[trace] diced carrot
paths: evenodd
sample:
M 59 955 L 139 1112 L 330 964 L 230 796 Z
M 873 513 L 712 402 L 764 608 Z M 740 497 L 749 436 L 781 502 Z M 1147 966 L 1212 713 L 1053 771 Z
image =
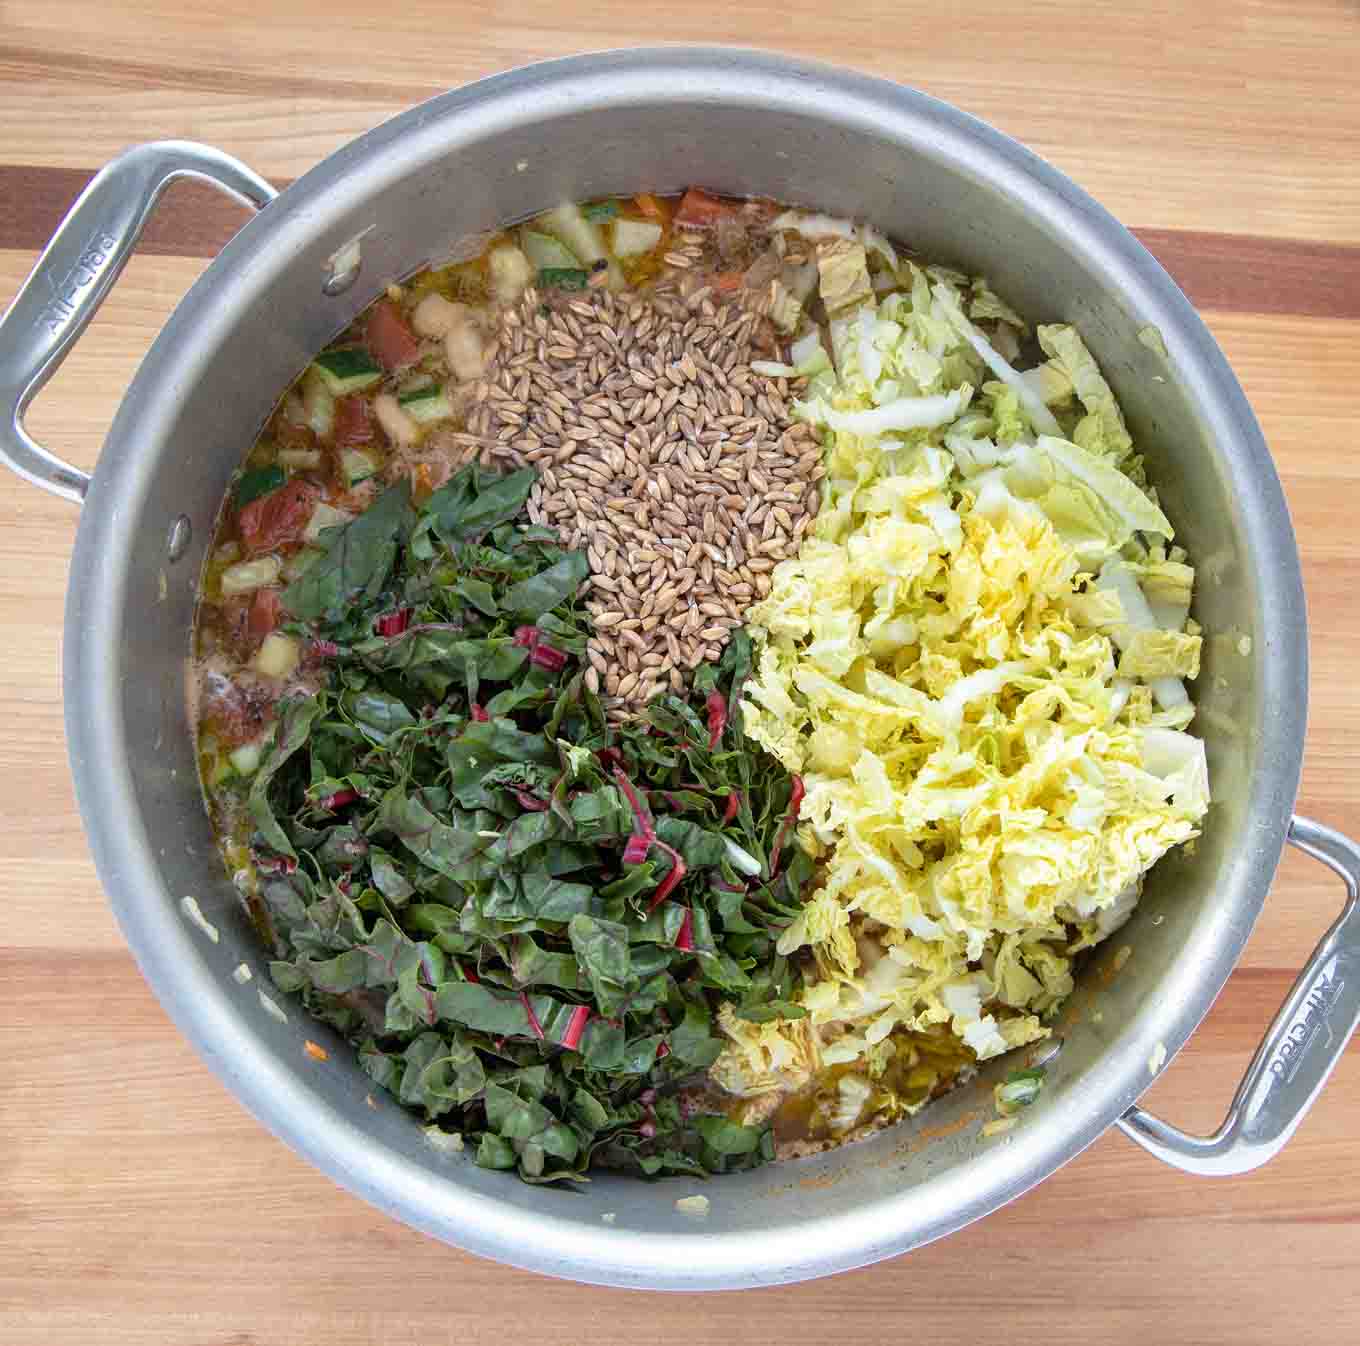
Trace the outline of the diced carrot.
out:
M 270 551 L 281 544 L 298 540 L 311 515 L 320 493 L 316 485 L 304 479 L 295 477 L 280 487 L 245 506 L 237 517 L 242 542 L 248 552 L 255 554 Z
M 273 631 L 283 617 L 283 611 L 280 599 L 280 590 L 273 588 L 263 588 L 255 591 L 247 619 L 247 628 L 250 635 L 256 639 L 262 639 Z
M 336 400 L 333 434 L 337 447 L 346 448 L 372 442 L 373 430 L 368 399 L 361 394 L 353 394 Z
M 744 280 L 744 274 L 738 271 L 717 272 L 710 281 L 714 289 L 721 293 L 728 293 L 736 291 L 742 287 Z
M 666 218 L 666 208 L 657 197 L 651 193 L 643 192 L 636 195 L 635 202 L 640 211 L 654 219 L 664 222 Z
M 706 228 L 714 226 L 719 218 L 729 213 L 733 208 L 730 204 L 698 188 L 690 188 L 686 192 L 676 213 L 675 222 L 678 226 L 694 228 Z
M 374 307 L 367 325 L 366 342 L 374 359 L 387 370 L 396 370 L 414 363 L 420 352 L 420 343 L 397 304 L 390 299 L 385 299 Z

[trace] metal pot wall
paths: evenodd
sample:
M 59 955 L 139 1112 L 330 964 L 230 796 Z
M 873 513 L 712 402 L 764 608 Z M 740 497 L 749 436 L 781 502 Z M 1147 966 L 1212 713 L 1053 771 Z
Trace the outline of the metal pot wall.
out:
M 344 1185 L 417 1228 L 486 1256 L 581 1281 L 664 1289 L 741 1288 L 822 1275 L 890 1256 L 958 1229 L 1045 1178 L 1114 1123 L 1150 1151 L 1196 1174 L 1242 1173 L 1278 1151 L 1316 1095 L 1360 1016 L 1359 849 L 1328 829 L 1290 816 L 1300 770 L 1306 695 L 1306 629 L 1298 557 L 1278 480 L 1257 424 L 1225 360 L 1183 295 L 1134 238 L 1073 184 L 1015 143 L 957 110 L 899 86 L 771 55 L 703 48 L 591 55 L 522 69 L 439 97 L 355 140 L 279 196 L 245 167 L 206 147 L 171 142 L 137 148 L 108 166 L 83 194 L 0 325 L 0 455 L 28 480 L 83 504 L 67 605 L 64 670 L 71 763 L 95 861 L 132 949 L 164 1006 L 243 1103 L 278 1135 Z M 531 1188 L 430 1147 L 415 1119 L 371 1087 L 343 1045 L 270 990 L 260 950 L 217 861 L 200 796 L 185 708 L 185 677 L 196 582 L 227 481 L 287 382 L 390 281 L 446 254 L 454 240 L 566 200 L 695 183 L 859 214 L 928 255 L 983 274 L 1031 318 L 1075 322 L 1115 387 L 1200 581 L 1194 613 L 1207 633 L 1197 726 L 1207 741 L 1216 799 L 1196 851 L 1159 864 L 1125 936 L 1133 957 L 1099 994 L 1102 1011 L 1066 1021 L 1042 1097 L 1003 1142 L 980 1140 L 981 1099 L 1004 1064 L 911 1122 L 837 1153 L 707 1183 L 708 1215 L 685 1216 L 674 1205 L 697 1185 L 601 1177 L 582 1192 Z M 130 385 L 91 480 L 36 446 L 21 430 L 21 414 L 107 294 L 165 184 L 187 174 L 261 207 L 179 305 Z M 1339 872 L 1351 898 L 1278 1016 L 1216 1135 L 1190 1138 L 1131 1105 L 1197 1025 L 1238 960 L 1287 838 Z M 180 899 L 193 895 L 217 935 L 186 920 Z M 331 1048 L 324 1065 L 302 1051 L 307 1036 Z M 242 962 L 256 971 L 244 986 L 232 975 Z M 1165 345 L 1138 339 L 1152 325 Z

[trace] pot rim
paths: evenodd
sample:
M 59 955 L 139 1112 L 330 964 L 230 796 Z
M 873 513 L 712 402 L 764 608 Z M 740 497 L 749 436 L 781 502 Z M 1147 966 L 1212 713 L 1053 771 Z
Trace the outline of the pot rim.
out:
M 298 180 L 232 240 L 178 306 L 137 373 L 113 422 L 84 508 L 72 564 L 64 637 L 67 736 L 81 813 L 101 880 L 142 972 L 176 1023 L 229 1088 L 270 1130 L 342 1185 L 408 1224 L 475 1253 L 536 1271 L 606 1285 L 679 1290 L 738 1288 L 800 1280 L 864 1265 L 951 1233 L 1026 1191 L 1095 1141 L 1151 1083 L 1146 1059 L 1156 1045 L 1174 1055 L 1212 1003 L 1240 956 L 1281 853 L 1301 768 L 1307 685 L 1306 624 L 1299 559 L 1280 483 L 1257 422 L 1226 360 L 1187 298 L 1141 244 L 1083 190 L 1017 142 L 960 110 L 904 85 L 770 52 L 681 46 L 591 53 L 531 65 L 475 82 L 410 109 L 346 145 Z M 151 470 L 144 452 L 171 423 L 166 390 L 198 374 L 193 353 L 226 322 L 210 304 L 214 285 L 277 248 L 304 239 L 325 218 L 459 137 L 503 121 L 640 99 L 684 105 L 695 91 L 741 105 L 809 107 L 820 102 L 841 123 L 880 127 L 1015 197 L 1105 273 L 1174 344 L 1177 369 L 1217 443 L 1229 446 L 1222 465 L 1242 506 L 1243 553 L 1252 560 L 1264 636 L 1254 653 L 1263 717 L 1255 747 L 1247 832 L 1233 867 L 1252 866 L 1242 902 L 1219 918 L 1214 957 L 1195 966 L 1180 958 L 1163 1003 L 1146 1008 L 1087 1076 L 1083 1098 L 1056 1124 L 1024 1128 L 1013 1140 L 907 1193 L 763 1235 L 705 1233 L 701 1224 L 666 1235 L 592 1227 L 429 1178 L 428 1170 L 394 1152 L 306 1091 L 211 978 L 159 874 L 128 771 L 121 706 L 121 623 L 131 541 L 118 519 L 134 518 Z

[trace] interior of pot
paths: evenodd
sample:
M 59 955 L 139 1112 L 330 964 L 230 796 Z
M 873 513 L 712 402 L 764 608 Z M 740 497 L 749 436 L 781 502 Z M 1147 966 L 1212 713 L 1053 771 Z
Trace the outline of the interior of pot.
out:
M 1151 1079 L 1148 1060 L 1159 1043 L 1174 1054 L 1235 962 L 1275 866 L 1297 778 L 1304 688 L 1302 602 L 1296 557 L 1274 470 L 1231 373 L 1182 297 L 1140 248 L 1070 184 L 1007 140 L 920 94 L 767 56 L 674 51 L 576 59 L 499 77 L 427 104 L 334 156 L 250 224 L 195 287 L 144 364 L 111 434 L 84 512 L 67 621 L 67 713 L 80 798 L 103 879 L 147 976 L 172 1013 L 248 1107 L 327 1171 L 401 1218 L 472 1250 L 549 1272 L 611 1283 L 681 1288 L 771 1283 L 854 1266 L 948 1232 L 1021 1192 L 1097 1136 Z M 861 216 L 928 257 L 981 273 L 1030 320 L 1075 322 L 1115 387 L 1169 515 L 1200 574 L 1194 614 L 1207 630 L 1197 726 L 1207 741 L 1215 801 L 1199 846 L 1156 867 L 1137 917 L 1095 963 L 1062 1026 L 1043 1095 L 1004 1139 L 980 1139 L 994 1081 L 1016 1063 L 992 1062 L 977 1082 L 874 1140 L 821 1157 L 700 1184 L 601 1177 L 582 1191 L 533 1188 L 429 1147 L 418 1120 L 370 1086 L 346 1046 L 269 986 L 266 961 L 217 862 L 197 784 L 183 694 L 195 584 L 227 481 L 289 379 L 392 280 L 446 254 L 456 239 L 567 200 L 693 183 Z M 362 232 L 362 269 L 354 286 L 334 299 L 322 293 L 329 255 Z M 167 560 L 167 531 L 184 514 L 193 540 L 182 560 Z M 705 1218 L 682 1215 L 673 1203 L 699 1190 L 711 1200 Z M 184 920 L 183 896 L 195 896 L 217 939 Z M 303 1053 L 308 1037 L 330 1050 L 324 1064 Z M 1126 944 L 1133 953 L 1115 976 L 1111 957 Z

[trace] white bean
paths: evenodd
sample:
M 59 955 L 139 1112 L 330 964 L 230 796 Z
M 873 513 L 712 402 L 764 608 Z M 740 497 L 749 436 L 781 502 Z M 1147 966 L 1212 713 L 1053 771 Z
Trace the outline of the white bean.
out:
M 399 445 L 406 446 L 415 443 L 419 436 L 419 428 L 414 419 L 401 408 L 395 396 L 389 393 L 382 393 L 375 398 L 373 405 L 375 414 L 379 423 L 388 436 Z
M 451 370 L 461 382 L 475 380 L 482 373 L 484 362 L 484 349 L 481 336 L 477 329 L 469 323 L 464 322 L 450 329 L 445 338 L 445 346 L 447 361 Z
M 517 247 L 507 244 L 493 250 L 487 259 L 495 298 L 502 304 L 510 304 L 516 301 L 531 282 L 534 273 L 532 265 L 522 251 Z
M 450 301 L 438 293 L 430 293 L 420 300 L 410 316 L 415 331 L 425 337 L 442 338 L 463 319 L 467 311 L 467 306 Z

